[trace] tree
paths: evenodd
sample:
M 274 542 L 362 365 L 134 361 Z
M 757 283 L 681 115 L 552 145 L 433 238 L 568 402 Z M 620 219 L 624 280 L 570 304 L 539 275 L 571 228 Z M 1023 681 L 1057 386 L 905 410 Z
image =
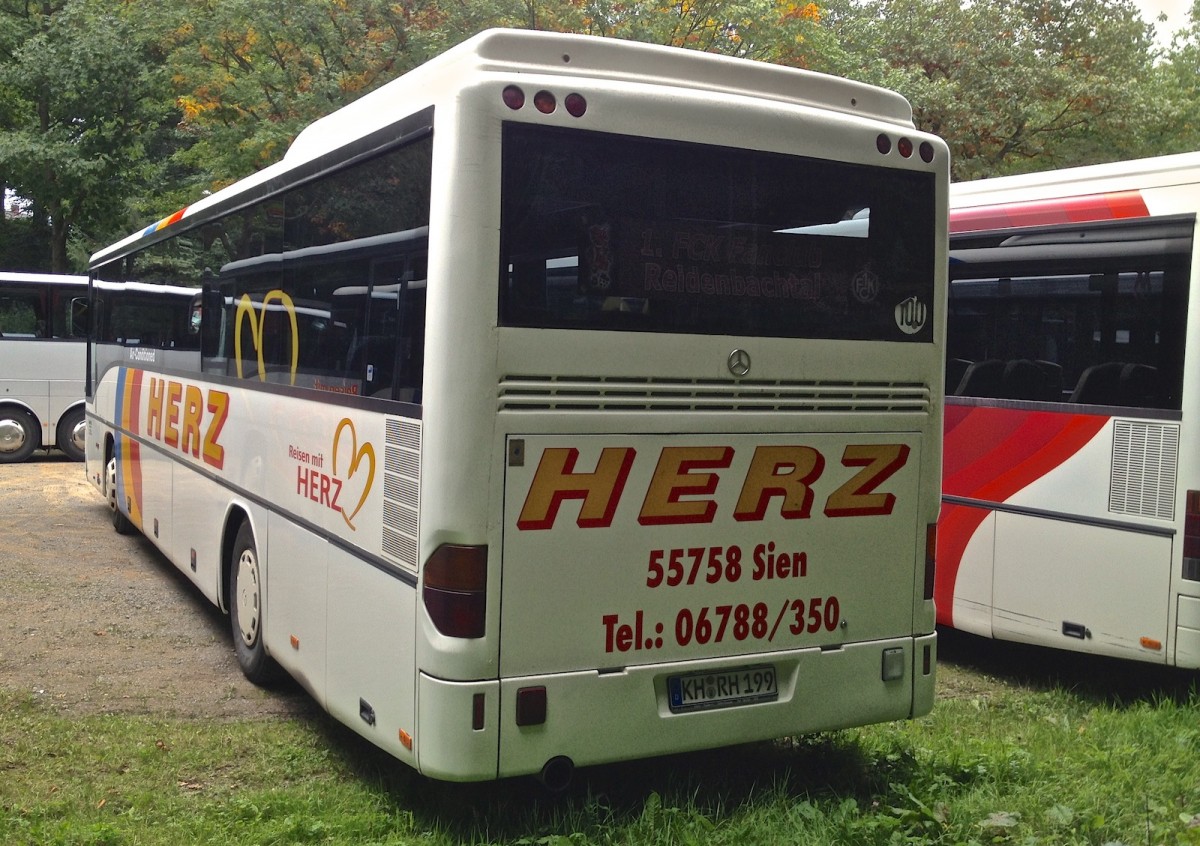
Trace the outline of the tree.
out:
M 354 3 L 323 0 L 293 0 L 285 5 L 273 0 L 190 0 L 168 40 L 171 79 L 183 117 L 179 130 L 189 143 L 176 161 L 207 174 L 212 187 L 222 186 L 280 159 L 290 142 L 304 126 L 391 79 L 428 57 L 418 38 L 415 45 L 411 34 L 425 32 L 443 17 L 436 10 L 382 0 L 358 0 Z
M 1005 0 L 994 4 L 939 0 L 832 0 L 827 25 L 836 32 L 841 48 L 827 57 L 823 69 L 895 89 L 909 97 L 918 126 L 943 136 L 951 146 L 956 179 L 1122 158 L 1128 151 L 1129 133 L 1146 120 L 1144 81 L 1151 76 L 1153 53 L 1149 29 L 1129 0 Z
M 0 170 L 6 183 L 29 203 L 33 217 L 48 222 L 51 271 L 69 271 L 68 240 L 74 227 L 93 232 L 107 240 L 114 224 L 125 221 L 125 197 L 146 185 L 145 133 L 157 129 L 165 118 L 166 98 L 153 96 L 158 89 L 156 63 L 138 7 L 132 4 L 113 5 L 103 0 L 44 0 L 39 4 L 9 3 L 0 7 L 0 26 L 5 30 L 4 53 L 0 55 L 0 92 L 4 92 L 5 120 L 0 131 Z
M 1151 135 L 1149 143 L 1160 153 L 1200 150 L 1200 57 L 1200 0 L 1196 0 L 1191 7 L 1189 25 L 1175 34 L 1161 64 L 1156 67 L 1155 78 L 1165 105 L 1160 111 L 1164 118 Z

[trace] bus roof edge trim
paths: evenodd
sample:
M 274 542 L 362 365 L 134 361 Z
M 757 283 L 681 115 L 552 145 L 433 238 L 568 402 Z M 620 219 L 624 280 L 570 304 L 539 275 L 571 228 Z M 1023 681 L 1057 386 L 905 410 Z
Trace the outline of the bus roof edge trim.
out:
M 283 161 L 302 161 L 334 150 L 359 133 L 382 127 L 394 115 L 428 105 L 428 80 L 452 78 L 456 70 L 466 74 L 483 72 L 525 74 L 581 75 L 599 79 L 639 82 L 758 97 L 874 118 L 912 130 L 912 108 L 903 96 L 889 90 L 835 76 L 763 62 L 686 49 L 611 38 L 528 30 L 492 29 L 475 36 L 310 125 L 297 136 Z

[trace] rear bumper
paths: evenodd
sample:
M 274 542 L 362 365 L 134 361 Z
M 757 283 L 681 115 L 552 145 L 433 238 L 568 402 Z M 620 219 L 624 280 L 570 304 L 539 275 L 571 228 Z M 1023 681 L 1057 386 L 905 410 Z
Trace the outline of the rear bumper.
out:
M 708 661 L 638 666 L 612 672 L 585 671 L 472 683 L 449 682 L 421 674 L 418 698 L 418 762 L 422 773 L 448 780 L 476 780 L 538 773 L 548 760 L 564 755 L 579 767 L 922 716 L 933 709 L 937 634 L 851 644 L 836 650 L 805 649 Z M 776 666 L 780 696 L 774 701 L 709 711 L 672 714 L 668 703 L 667 678 L 701 670 L 719 670 L 768 663 Z M 537 686 L 546 687 L 546 722 L 535 726 L 515 725 L 517 690 Z M 881 674 L 885 650 L 901 650 L 904 670 L 898 678 L 884 681 Z M 477 729 L 477 699 L 483 695 L 483 726 Z

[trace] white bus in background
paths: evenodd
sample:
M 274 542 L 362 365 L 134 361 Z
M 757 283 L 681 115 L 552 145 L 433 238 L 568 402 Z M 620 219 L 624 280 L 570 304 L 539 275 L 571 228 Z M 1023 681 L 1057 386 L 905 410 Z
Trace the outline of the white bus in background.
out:
M 14 272 L 0 272 L 0 464 L 26 461 L 36 450 L 57 447 L 73 460 L 84 459 L 84 379 L 86 350 L 88 279 L 84 276 Z
M 939 522 L 936 595 L 939 623 L 985 636 L 1190 668 L 1200 667 L 1200 264 L 1195 255 L 1196 220 L 1200 205 L 1200 152 L 959 184 L 951 188 L 951 254 L 942 518 Z
M 286 669 L 336 718 L 421 772 L 445 780 L 478 780 L 532 773 L 560 786 L 574 767 L 923 715 L 933 706 L 935 654 L 932 549 L 938 505 L 947 171 L 944 143 L 914 131 L 909 104 L 888 91 L 780 67 L 622 41 L 532 32 L 489 31 L 304 130 L 281 161 L 94 255 L 95 285 L 167 284 L 202 290 L 198 353 L 172 360 L 184 337 L 135 344 L 91 361 L 87 475 L 111 497 L 116 525 L 138 527 L 230 617 L 235 649 L 246 676 L 264 682 Z

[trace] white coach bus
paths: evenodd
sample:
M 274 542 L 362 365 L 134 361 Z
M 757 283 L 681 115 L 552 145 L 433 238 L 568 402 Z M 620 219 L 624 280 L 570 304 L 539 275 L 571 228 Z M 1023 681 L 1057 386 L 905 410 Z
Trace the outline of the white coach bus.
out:
M 26 461 L 37 449 L 56 447 L 75 461 L 84 459 L 84 383 L 87 327 L 88 279 L 84 276 L 0 271 L 0 464 Z
M 985 636 L 1190 668 L 1200 667 L 1200 478 L 1189 471 L 1200 462 L 1200 360 L 1200 310 L 1190 307 L 1200 270 L 1194 257 L 1197 212 L 1200 208 L 1200 152 L 959 184 L 951 188 L 951 250 L 943 489 L 936 588 L 939 623 Z
M 944 143 L 914 131 L 908 102 L 889 91 L 776 66 L 609 39 L 491 30 L 305 129 L 278 163 L 94 255 L 94 286 L 163 285 L 199 291 L 198 337 L 92 347 L 87 474 L 111 499 L 116 524 L 140 529 L 229 616 L 244 673 L 261 682 L 283 667 L 338 719 L 419 771 L 444 780 L 478 780 L 532 773 L 560 786 L 574 767 L 922 715 L 934 704 L 933 541 L 938 506 L 948 170 Z

